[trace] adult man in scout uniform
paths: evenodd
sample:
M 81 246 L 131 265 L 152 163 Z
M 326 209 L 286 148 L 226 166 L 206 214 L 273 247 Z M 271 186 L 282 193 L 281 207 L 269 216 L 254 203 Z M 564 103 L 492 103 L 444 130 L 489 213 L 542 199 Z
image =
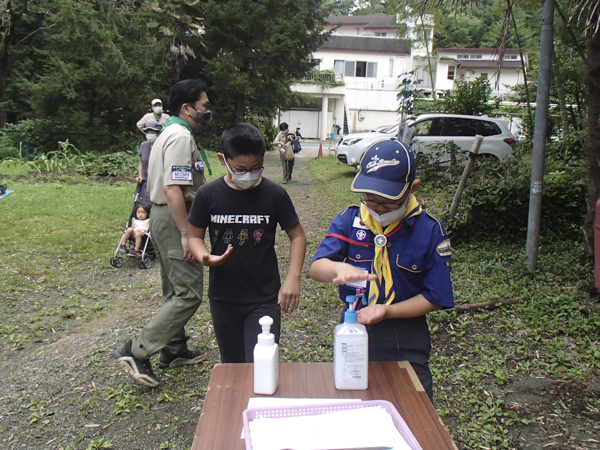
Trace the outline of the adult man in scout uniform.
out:
M 152 100 L 151 105 L 152 112 L 145 114 L 136 124 L 137 128 L 143 133 L 145 134 L 144 128 L 148 122 L 148 121 L 153 120 L 163 124 L 172 118 L 169 115 L 163 112 L 162 103 L 160 99 L 157 98 Z
M 150 220 L 150 231 L 160 265 L 163 296 L 163 305 L 156 315 L 142 330 L 140 334 L 115 351 L 112 355 L 142 384 L 152 387 L 158 386 L 160 379 L 154 374 L 149 357 L 161 351 L 159 367 L 164 368 L 200 363 L 206 356 L 202 349 L 192 350 L 186 345 L 189 337 L 184 327 L 199 307 L 202 299 L 203 277 L 203 266 L 195 261 L 188 248 L 188 228 L 187 215 L 198 188 L 205 183 L 204 168 L 194 135 L 212 121 L 205 81 L 195 79 L 182 80 L 175 85 L 169 97 L 169 105 L 175 116 L 165 124 L 163 130 L 155 142 L 150 158 L 148 172 L 148 188 L 153 205 Z

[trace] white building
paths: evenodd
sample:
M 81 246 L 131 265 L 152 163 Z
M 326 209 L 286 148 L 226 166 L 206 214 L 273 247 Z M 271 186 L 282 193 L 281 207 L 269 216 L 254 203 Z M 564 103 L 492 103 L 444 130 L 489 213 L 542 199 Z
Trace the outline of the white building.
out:
M 281 113 L 278 122 L 287 122 L 292 130 L 299 126 L 305 138 L 325 139 L 329 137 L 335 124 L 342 125 L 344 133 L 369 130 L 381 125 L 394 124 L 400 120 L 398 95 L 400 82 L 411 72 L 410 78 L 418 82 L 418 88 L 431 95 L 432 87 L 438 92 L 454 89 L 456 80 L 472 81 L 479 76 L 488 76 L 497 96 L 509 91 L 505 86 L 524 82 L 517 50 L 511 49 L 506 52 L 499 81 L 496 73 L 497 57 L 494 49 L 441 49 L 435 55 L 432 49 L 432 23 L 416 24 L 398 24 L 395 16 L 374 15 L 370 16 L 336 16 L 328 19 L 328 28 L 338 27 L 330 38 L 312 55 L 318 61 L 317 70 L 335 72 L 321 74 L 318 80 L 306 80 L 293 86 L 293 90 L 311 94 L 314 100 L 310 105 Z M 333 81 L 334 77 L 341 85 L 324 88 L 321 82 L 326 79 Z M 398 38 L 399 33 L 409 36 L 412 41 Z M 431 60 L 433 78 L 427 72 Z

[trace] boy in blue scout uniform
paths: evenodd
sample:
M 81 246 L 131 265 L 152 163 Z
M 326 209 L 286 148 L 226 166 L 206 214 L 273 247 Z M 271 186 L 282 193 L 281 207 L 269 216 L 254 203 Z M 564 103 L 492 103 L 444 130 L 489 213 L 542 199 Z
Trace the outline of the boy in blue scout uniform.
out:
M 413 194 L 421 183 L 416 177 L 415 157 L 408 146 L 395 140 L 384 140 L 372 144 L 362 157 L 359 171 L 350 187 L 353 192 L 362 193 L 361 205 L 350 205 L 333 220 L 313 259 L 310 271 L 313 280 L 339 284 L 339 294 L 342 301 L 348 295 L 364 293 L 367 300 L 366 305 L 357 305 L 359 322 L 367 327 L 369 338 L 369 360 L 374 361 L 410 361 L 429 397 L 433 399 L 431 374 L 428 363 L 431 346 L 428 326 L 425 313 L 454 306 L 450 276 L 451 260 L 451 247 L 445 228 L 437 218 L 422 209 Z

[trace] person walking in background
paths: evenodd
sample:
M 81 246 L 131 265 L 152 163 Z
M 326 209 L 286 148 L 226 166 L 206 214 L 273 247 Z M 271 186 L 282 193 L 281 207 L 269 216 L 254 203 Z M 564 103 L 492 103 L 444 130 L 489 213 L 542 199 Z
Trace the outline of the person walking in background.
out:
M 146 114 L 137 122 L 136 126 L 142 133 L 146 134 L 144 128 L 148 122 L 148 121 L 153 120 L 158 122 L 162 125 L 172 118 L 167 114 L 163 112 L 162 101 L 157 98 L 152 100 L 151 105 L 151 110 L 153 111 Z
M 189 336 L 184 327 L 201 304 L 203 292 L 203 266 L 196 261 L 188 248 L 188 225 L 187 216 L 197 190 L 205 182 L 204 169 L 195 135 L 211 122 L 212 115 L 208 107 L 207 86 L 204 80 L 190 79 L 177 82 L 169 96 L 169 106 L 175 116 L 164 125 L 164 129 L 156 140 L 150 156 L 148 172 L 148 188 L 151 199 L 154 204 L 150 218 L 150 231 L 160 265 L 163 305 L 157 313 L 138 335 L 114 351 L 113 356 L 139 383 L 152 387 L 159 386 L 160 380 L 154 373 L 150 359 L 156 353 L 161 352 L 159 367 L 168 368 L 199 363 L 207 357 L 203 349 L 189 349 L 187 343 Z
M 301 135 L 300 128 L 301 127 L 297 127 L 296 130 L 295 135 L 296 133 L 296 137 L 297 139 L 301 139 L 304 137 Z
M 292 176 L 293 166 L 294 168 L 295 157 L 289 160 L 285 159 L 285 151 L 283 147 L 287 142 L 292 143 L 296 138 L 295 134 L 290 130 L 288 125 L 286 122 L 282 122 L 279 127 L 280 131 L 276 137 L 273 143 L 274 144 L 279 146 L 280 158 L 283 170 L 283 184 L 287 184 L 291 180 Z
M 140 157 L 138 165 L 138 175 L 136 178 L 136 183 L 141 184 L 140 191 L 140 203 L 151 206 L 152 204 L 147 188 L 148 174 L 148 166 L 151 150 L 154 143 L 157 138 L 159 133 L 163 127 L 158 121 L 153 120 L 149 120 L 144 127 L 143 130 L 145 132 L 146 140 L 140 144 L 138 155 Z

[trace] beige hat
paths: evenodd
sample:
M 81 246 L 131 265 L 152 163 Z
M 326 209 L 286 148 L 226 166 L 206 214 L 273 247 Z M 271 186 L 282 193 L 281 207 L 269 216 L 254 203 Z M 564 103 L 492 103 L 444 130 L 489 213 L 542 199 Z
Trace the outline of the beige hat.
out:
M 156 98 L 151 101 L 151 105 L 153 106 L 157 103 L 161 103 L 162 105 L 162 101 L 160 99 Z

